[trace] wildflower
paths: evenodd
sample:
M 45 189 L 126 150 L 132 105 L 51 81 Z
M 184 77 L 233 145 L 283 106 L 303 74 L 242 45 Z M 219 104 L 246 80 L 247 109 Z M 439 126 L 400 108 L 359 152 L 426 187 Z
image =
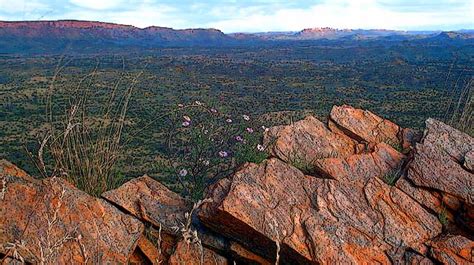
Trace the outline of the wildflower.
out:
M 186 127 L 190 126 L 190 122 L 186 121 L 185 120 L 182 124 L 183 127 Z
M 185 115 L 184 117 L 183 115 L 183 119 L 188 122 L 191 122 L 191 118 L 190 117 Z
M 247 121 L 251 120 L 249 119 L 251 118 L 247 115 L 243 115 L 243 119 Z
M 265 132 L 268 132 L 269 130 L 270 129 L 265 126 L 262 126 L 262 130 Z
M 178 104 L 178 107 L 182 108 L 183 106 L 184 108 L 184 104 L 180 104 L 182 103 Z
M 224 158 L 228 156 L 228 153 L 225 151 L 220 151 L 219 154 L 220 157 Z
M 259 144 L 257 146 L 257 150 L 261 152 L 263 152 L 265 149 L 263 145 Z
M 209 160 L 204 160 L 203 163 L 205 166 L 209 166 L 210 162 Z
M 185 177 L 188 173 L 188 171 L 187 170 L 183 168 L 183 170 L 182 168 L 179 172 L 179 174 L 181 177 Z
M 207 129 L 203 131 L 203 132 L 206 136 L 209 132 Z
M 227 123 L 232 123 L 232 119 L 229 118 L 227 119 L 226 120 Z
M 241 142 L 243 141 L 243 138 L 240 136 L 236 136 L 235 139 L 236 141 Z
M 254 132 L 253 128 L 248 127 L 247 129 L 246 127 L 246 131 L 249 133 L 253 133 Z
M 218 112 L 217 109 L 213 108 L 212 108 L 209 110 L 213 113 L 217 113 Z
M 195 101 L 195 104 L 199 106 L 204 105 L 199 101 Z

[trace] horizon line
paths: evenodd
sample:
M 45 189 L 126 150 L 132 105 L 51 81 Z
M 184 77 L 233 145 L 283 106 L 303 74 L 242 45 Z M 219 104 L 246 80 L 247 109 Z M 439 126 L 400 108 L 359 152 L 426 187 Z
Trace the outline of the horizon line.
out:
M 46 19 L 44 20 L 41 19 L 37 20 L 0 20 L 0 23 L 14 23 L 37 22 L 91 22 L 96 23 L 109 24 L 121 26 L 131 27 L 142 30 L 155 27 L 156 28 L 160 28 L 176 30 L 217 30 L 225 34 L 245 34 L 268 33 L 283 33 L 300 32 L 304 30 L 311 29 L 323 29 L 346 30 L 381 30 L 399 32 L 453 32 L 474 30 L 474 28 L 465 28 L 445 30 L 438 29 L 428 30 L 419 29 L 417 30 L 390 29 L 386 28 L 341 28 L 326 26 L 313 27 L 309 27 L 294 31 L 277 30 L 273 31 L 245 31 L 225 32 L 220 29 L 211 27 L 207 28 L 202 27 L 190 28 L 175 28 L 166 26 L 162 26 L 152 25 L 144 27 L 135 26 L 135 25 L 112 22 L 101 21 L 97 20 L 64 19 L 52 20 Z

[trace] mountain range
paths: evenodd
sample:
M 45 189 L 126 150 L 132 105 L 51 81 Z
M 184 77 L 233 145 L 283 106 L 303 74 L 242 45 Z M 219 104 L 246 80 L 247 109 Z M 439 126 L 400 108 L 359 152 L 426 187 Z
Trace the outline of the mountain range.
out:
M 284 41 L 325 41 L 330 40 L 341 41 L 382 40 L 391 41 L 418 40 L 422 39 L 442 41 L 451 40 L 474 40 L 474 30 L 463 30 L 450 32 L 432 31 L 403 31 L 379 29 L 346 29 L 322 28 L 310 28 L 295 32 L 234 33 L 226 34 L 217 29 L 205 29 L 201 28 L 176 30 L 171 28 L 154 26 L 143 28 L 119 24 L 91 21 L 65 20 L 57 21 L 0 21 L 0 53 L 36 52 L 41 51 L 57 51 L 69 47 L 88 49 L 134 46 L 149 48 L 168 46 L 218 46 L 253 45 L 268 42 L 276 43 Z

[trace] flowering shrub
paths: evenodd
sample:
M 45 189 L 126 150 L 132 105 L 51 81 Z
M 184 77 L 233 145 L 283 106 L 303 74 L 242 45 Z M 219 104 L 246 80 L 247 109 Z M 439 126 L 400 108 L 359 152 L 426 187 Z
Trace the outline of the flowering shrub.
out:
M 197 200 L 201 199 L 205 187 L 219 179 L 231 173 L 237 167 L 246 162 L 259 163 L 267 157 L 266 147 L 261 144 L 263 133 L 265 127 L 258 124 L 257 120 L 246 114 L 234 115 L 228 114 L 214 107 L 197 101 L 191 104 L 179 104 L 177 110 L 172 112 L 169 119 L 169 130 L 167 144 L 166 160 L 162 161 L 160 166 L 162 177 L 169 179 L 175 179 L 182 191 L 184 196 Z

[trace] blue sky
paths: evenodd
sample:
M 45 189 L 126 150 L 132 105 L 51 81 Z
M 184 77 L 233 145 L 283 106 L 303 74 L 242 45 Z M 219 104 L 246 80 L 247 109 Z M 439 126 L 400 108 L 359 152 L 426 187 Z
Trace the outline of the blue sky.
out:
M 160 0 L 0 0 L 0 20 L 47 20 L 66 19 L 93 20 L 129 24 L 140 27 L 144 27 L 153 25 L 177 28 L 217 28 L 227 32 L 295 31 L 310 27 L 361 28 L 379 28 L 409 30 L 449 30 L 474 28 L 474 0 L 319 0 L 303 0 L 299 1 L 283 0 L 222 0 L 194 1 Z

